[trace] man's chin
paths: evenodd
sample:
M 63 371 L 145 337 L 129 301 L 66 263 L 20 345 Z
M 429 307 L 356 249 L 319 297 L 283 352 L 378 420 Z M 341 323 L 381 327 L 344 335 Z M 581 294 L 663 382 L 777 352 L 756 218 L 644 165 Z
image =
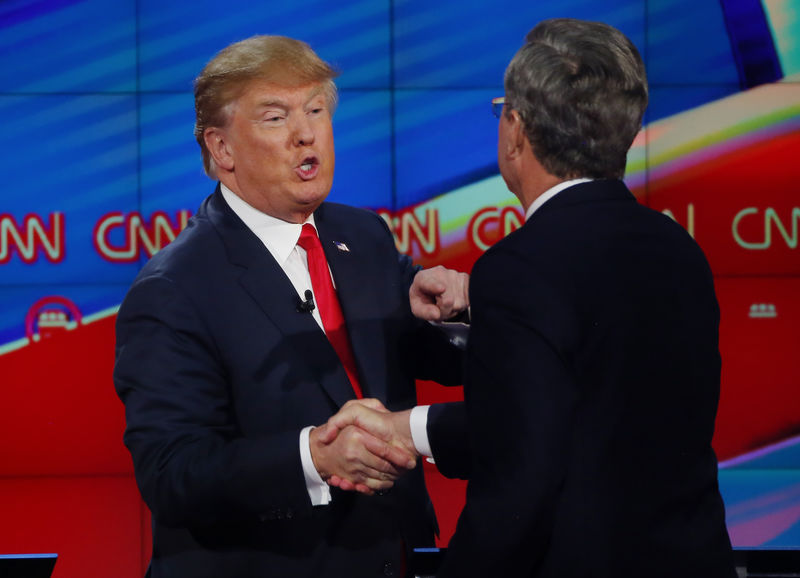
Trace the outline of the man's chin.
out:
M 312 183 L 316 186 L 311 186 L 301 187 L 301 189 L 295 197 L 300 204 L 306 207 L 313 206 L 315 210 L 327 197 L 331 188 L 330 184 L 326 185 L 322 185 L 321 183 Z

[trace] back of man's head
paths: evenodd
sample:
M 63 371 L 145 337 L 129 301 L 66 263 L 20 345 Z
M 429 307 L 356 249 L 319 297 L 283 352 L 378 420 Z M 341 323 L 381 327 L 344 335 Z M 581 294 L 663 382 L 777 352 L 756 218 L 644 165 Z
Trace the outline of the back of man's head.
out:
M 507 102 L 511 103 L 507 110 L 517 110 L 523 121 L 527 137 L 538 160 L 548 173 L 563 179 L 580 177 L 603 178 L 620 178 L 624 176 L 627 153 L 640 128 L 648 97 L 648 87 L 643 63 L 638 51 L 631 41 L 618 30 L 606 24 L 572 19 L 553 19 L 541 22 L 528 33 L 525 44 L 516 54 L 506 70 L 504 83 Z

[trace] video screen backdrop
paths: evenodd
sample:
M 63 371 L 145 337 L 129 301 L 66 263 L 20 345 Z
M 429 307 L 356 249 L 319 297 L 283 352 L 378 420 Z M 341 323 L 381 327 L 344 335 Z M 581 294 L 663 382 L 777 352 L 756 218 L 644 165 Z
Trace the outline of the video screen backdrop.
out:
M 398 247 L 424 265 L 442 264 L 467 271 L 482 252 L 523 222 L 521 209 L 502 181 L 496 165 L 496 121 L 488 101 L 503 94 L 502 73 L 529 29 L 542 18 L 565 16 L 604 21 L 623 30 L 639 48 L 647 67 L 652 94 L 645 125 L 630 154 L 626 181 L 642 203 L 671 215 L 697 239 L 711 261 L 721 308 L 722 392 L 714 444 L 721 464 L 720 479 L 732 540 L 737 547 L 800 547 L 800 320 L 800 194 L 800 5 L 792 0 L 543 0 L 539 2 L 486 1 L 358 0 L 293 2 L 232 0 L 222 4 L 205 0 L 6 0 L 0 4 L 0 107 L 5 148 L 0 165 L 4 181 L 0 213 L 0 507 L 0 553 L 56 551 L 61 555 L 53 576 L 142 576 L 149 554 L 149 518 L 136 489 L 129 457 L 121 441 L 125 415 L 112 386 L 115 312 L 142 263 L 175 237 L 215 184 L 204 176 L 198 147 L 193 138 L 192 81 L 207 60 L 229 43 L 256 34 L 283 34 L 304 40 L 339 69 L 340 104 L 334 119 L 338 166 L 330 199 L 378 210 L 394 231 Z M 441 545 L 446 545 L 463 498 L 463 486 L 443 480 L 431 465 L 426 471 L 442 524 Z M 454 396 L 429 384 L 420 384 L 420 401 L 427 402 Z

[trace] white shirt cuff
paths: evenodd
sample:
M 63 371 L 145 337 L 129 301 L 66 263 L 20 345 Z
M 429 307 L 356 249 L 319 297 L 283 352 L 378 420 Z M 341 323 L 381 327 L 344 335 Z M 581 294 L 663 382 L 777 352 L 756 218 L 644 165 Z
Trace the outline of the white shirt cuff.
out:
M 417 406 L 412 409 L 409 420 L 412 439 L 417 452 L 430 458 L 432 455 L 427 432 L 427 421 L 429 405 Z
M 332 499 L 329 485 L 322 480 L 313 463 L 310 450 L 309 433 L 315 426 L 309 426 L 301 430 L 299 441 L 300 455 L 307 489 L 311 502 L 313 506 L 327 505 Z

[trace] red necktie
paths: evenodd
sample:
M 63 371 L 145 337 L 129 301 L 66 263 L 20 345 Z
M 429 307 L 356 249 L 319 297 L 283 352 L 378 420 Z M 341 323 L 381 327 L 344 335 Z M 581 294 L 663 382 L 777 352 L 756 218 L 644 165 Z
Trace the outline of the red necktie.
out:
M 314 299 L 319 312 L 326 335 L 341 361 L 358 399 L 363 397 L 362 391 L 357 376 L 355 361 L 338 297 L 332 283 L 327 261 L 320 241 L 313 225 L 307 223 L 302 226 L 301 234 L 297 244 L 306 251 L 309 271 L 314 295 Z

